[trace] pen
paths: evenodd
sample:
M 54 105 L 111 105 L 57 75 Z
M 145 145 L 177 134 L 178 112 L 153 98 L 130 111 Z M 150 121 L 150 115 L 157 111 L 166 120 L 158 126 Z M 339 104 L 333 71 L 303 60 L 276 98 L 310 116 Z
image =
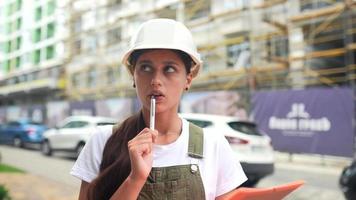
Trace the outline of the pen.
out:
M 150 111 L 150 129 L 153 130 L 154 130 L 155 124 L 155 100 L 154 96 L 151 96 L 151 100 Z

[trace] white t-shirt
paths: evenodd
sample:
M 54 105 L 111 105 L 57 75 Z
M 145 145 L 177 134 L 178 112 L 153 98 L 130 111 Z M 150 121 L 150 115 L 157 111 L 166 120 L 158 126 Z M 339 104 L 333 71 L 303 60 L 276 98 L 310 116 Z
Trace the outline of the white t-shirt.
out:
M 238 160 L 232 151 L 227 141 L 221 133 L 215 133 L 204 129 L 204 146 L 203 159 L 196 159 L 188 156 L 189 124 L 185 119 L 182 119 L 182 132 L 178 139 L 172 143 L 165 145 L 154 145 L 153 154 L 153 167 L 164 167 L 197 163 L 199 167 L 207 200 L 211 200 L 218 196 L 233 190 L 247 180 L 247 178 Z M 103 126 L 97 128 L 79 156 L 70 173 L 76 177 L 87 182 L 90 182 L 97 177 L 102 157 L 102 153 L 106 142 L 112 133 L 112 126 Z

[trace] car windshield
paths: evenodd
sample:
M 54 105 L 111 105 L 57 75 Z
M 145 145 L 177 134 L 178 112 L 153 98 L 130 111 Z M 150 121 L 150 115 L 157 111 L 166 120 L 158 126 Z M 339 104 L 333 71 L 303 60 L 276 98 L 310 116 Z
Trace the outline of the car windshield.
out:
M 98 125 L 97 126 L 111 125 L 115 125 L 115 123 L 113 122 L 100 122 L 96 124 Z
M 233 129 L 240 132 L 250 135 L 255 135 L 260 136 L 262 135 L 258 129 L 256 124 L 248 122 L 241 122 L 235 121 L 233 122 L 229 122 L 228 125 Z

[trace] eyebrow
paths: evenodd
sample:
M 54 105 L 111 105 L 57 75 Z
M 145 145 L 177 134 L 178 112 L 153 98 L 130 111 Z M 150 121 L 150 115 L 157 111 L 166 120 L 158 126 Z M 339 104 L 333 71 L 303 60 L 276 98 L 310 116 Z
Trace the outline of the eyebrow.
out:
M 153 62 L 149 60 L 142 60 L 137 63 L 141 64 L 153 64 Z M 164 61 L 163 63 L 167 65 L 177 65 L 179 64 L 173 61 Z

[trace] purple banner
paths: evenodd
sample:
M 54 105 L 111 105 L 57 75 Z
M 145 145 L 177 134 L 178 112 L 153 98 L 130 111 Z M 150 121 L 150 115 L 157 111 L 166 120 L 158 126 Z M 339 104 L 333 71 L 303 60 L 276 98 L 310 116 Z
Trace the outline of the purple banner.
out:
M 352 90 L 347 88 L 339 88 L 329 89 L 313 88 L 315 89 L 295 90 L 287 90 L 259 92 L 255 93 L 252 100 L 253 107 L 252 116 L 253 120 L 257 122 L 261 130 L 265 131 L 272 139 L 272 144 L 276 150 L 285 151 L 295 153 L 308 153 L 352 157 L 353 151 L 354 131 L 352 125 L 354 107 Z
M 86 101 L 84 101 L 70 102 L 70 106 L 69 111 L 71 116 L 78 115 L 94 116 L 96 115 L 95 108 L 95 102 L 90 100 Z

